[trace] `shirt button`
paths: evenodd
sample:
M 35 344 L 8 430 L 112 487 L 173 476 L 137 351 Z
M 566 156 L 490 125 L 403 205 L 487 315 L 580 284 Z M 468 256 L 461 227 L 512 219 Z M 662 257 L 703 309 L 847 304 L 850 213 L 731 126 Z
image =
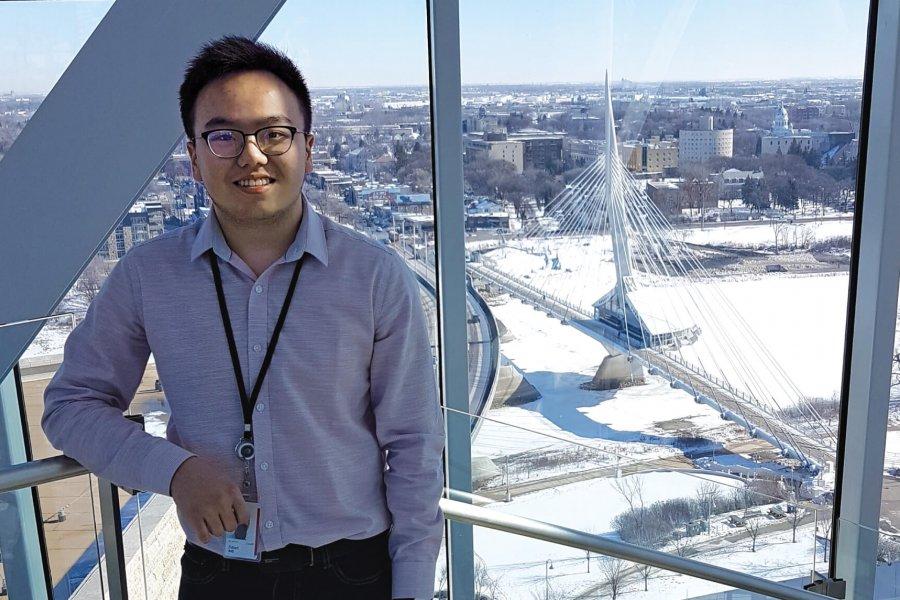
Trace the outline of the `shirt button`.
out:
M 267 522 L 266 520 L 265 527 L 268 529 L 270 529 L 274 527 L 274 522 L 270 520 L 268 520 Z
M 263 403 L 258 403 L 256 407 L 257 412 L 261 412 L 264 410 L 265 406 L 265 404 Z
M 261 285 L 257 284 L 254 289 L 257 294 L 261 294 L 263 290 L 263 289 Z
M 268 470 L 269 466 L 267 462 L 262 462 L 260 465 L 261 470 L 266 471 Z
M 261 350 L 261 346 L 260 344 L 256 344 L 253 346 L 253 350 L 256 352 L 260 352 Z

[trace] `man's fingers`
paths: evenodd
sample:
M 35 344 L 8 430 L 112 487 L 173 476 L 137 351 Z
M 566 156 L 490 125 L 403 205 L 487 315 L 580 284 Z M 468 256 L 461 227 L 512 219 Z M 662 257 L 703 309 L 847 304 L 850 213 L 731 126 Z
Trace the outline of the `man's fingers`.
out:
M 229 509 L 219 514 L 220 518 L 224 531 L 228 532 L 232 532 L 236 529 L 237 525 L 237 521 L 234 513 L 229 506 Z
M 210 534 L 215 537 L 221 537 L 224 533 L 221 520 L 217 514 L 204 517 L 204 521 Z
M 249 512 L 247 508 L 246 503 L 241 495 L 239 493 L 233 504 L 233 509 L 238 523 L 249 525 Z
M 206 524 L 203 519 L 199 519 L 199 522 L 193 527 L 196 533 L 200 542 L 204 544 L 209 543 L 211 536 Z

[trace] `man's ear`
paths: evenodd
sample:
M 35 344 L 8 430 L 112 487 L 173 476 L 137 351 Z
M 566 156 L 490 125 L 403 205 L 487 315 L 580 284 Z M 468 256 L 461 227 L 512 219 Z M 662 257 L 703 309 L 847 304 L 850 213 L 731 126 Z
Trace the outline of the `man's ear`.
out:
M 306 154 L 305 169 L 305 173 L 308 174 L 313 172 L 313 167 L 312 150 L 315 138 L 314 134 L 308 134 L 305 136 L 305 150 Z
M 191 161 L 192 175 L 195 180 L 202 183 L 202 177 L 197 160 L 197 156 L 196 147 L 194 142 L 189 140 L 186 145 Z

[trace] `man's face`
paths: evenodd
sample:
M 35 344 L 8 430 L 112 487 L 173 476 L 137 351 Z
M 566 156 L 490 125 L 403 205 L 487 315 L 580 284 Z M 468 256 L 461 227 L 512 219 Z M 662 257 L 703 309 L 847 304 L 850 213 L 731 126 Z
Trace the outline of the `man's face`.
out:
M 194 108 L 194 141 L 187 144 L 195 180 L 203 182 L 216 208 L 217 214 L 237 224 L 254 225 L 276 221 L 287 214 L 298 199 L 305 174 L 312 171 L 312 153 L 313 135 L 302 135 L 306 127 L 297 97 L 286 84 L 267 71 L 249 71 L 229 75 L 212 81 L 201 90 Z M 201 134 L 214 129 L 233 129 L 249 133 L 270 125 L 284 125 L 296 127 L 298 131 L 288 152 L 277 156 L 267 156 L 261 152 L 253 137 L 247 137 L 241 154 L 234 158 L 221 158 L 213 154 Z M 260 186 L 244 187 L 239 182 L 268 178 L 270 183 Z

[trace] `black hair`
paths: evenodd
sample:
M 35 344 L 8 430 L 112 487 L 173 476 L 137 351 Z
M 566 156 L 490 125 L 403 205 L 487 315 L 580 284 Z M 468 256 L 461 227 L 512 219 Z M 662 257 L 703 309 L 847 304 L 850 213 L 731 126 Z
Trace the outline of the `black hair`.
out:
M 189 62 L 179 93 L 181 119 L 188 138 L 194 139 L 194 110 L 197 98 L 204 87 L 214 80 L 229 74 L 257 70 L 270 72 L 281 80 L 294 92 L 298 99 L 305 126 L 305 133 L 311 130 L 312 114 L 310 94 L 302 74 L 290 58 L 270 45 L 239 36 L 225 36 L 204 45 L 196 56 Z

